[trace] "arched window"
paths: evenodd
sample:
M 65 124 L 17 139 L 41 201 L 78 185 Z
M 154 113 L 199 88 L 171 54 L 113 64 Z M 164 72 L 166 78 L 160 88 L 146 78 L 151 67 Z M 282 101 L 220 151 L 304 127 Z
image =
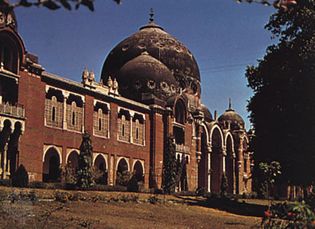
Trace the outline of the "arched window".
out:
M 77 131 L 81 132 L 82 131 L 83 123 L 84 123 L 83 119 L 83 115 L 84 111 L 83 109 L 84 103 L 82 97 L 81 97 L 77 95 L 69 94 L 68 98 L 66 102 L 66 113 L 67 129 L 70 130 Z
M 57 99 L 54 95 L 52 98 L 52 113 L 51 118 L 52 122 L 55 122 L 56 120 L 56 113 Z
M 117 119 L 118 127 L 118 140 L 127 141 L 125 142 L 130 142 L 131 138 L 130 140 L 131 133 L 130 124 L 131 120 L 130 116 L 129 111 L 121 109 L 118 115 L 118 121 Z
M 122 128 L 121 134 L 123 138 L 125 135 L 125 122 L 126 120 L 124 114 L 121 118 L 122 122 L 121 127 L 122 125 L 121 129 Z
M 105 137 L 109 137 L 109 112 L 108 105 L 104 103 L 101 103 L 97 102 L 94 107 L 93 120 L 93 124 L 94 134 L 98 136 Z
M 45 115 L 46 125 L 48 126 L 62 128 L 63 114 L 63 103 L 60 101 L 63 101 L 63 99 L 59 94 L 58 96 L 58 92 L 54 91 L 54 92 L 49 91 L 46 96 L 45 103 Z
M 9 39 L 1 38 L 0 36 L 0 63 L 4 69 L 5 69 L 14 73 L 16 73 L 18 72 L 18 68 L 19 58 L 18 51 L 13 42 Z
M 183 102 L 184 101 L 179 100 L 176 104 L 175 109 L 175 120 L 176 122 L 181 124 L 185 124 L 186 120 L 186 111 L 185 106 Z
M 76 109 L 76 104 L 74 100 L 71 105 L 72 110 L 72 114 L 71 119 L 72 126 L 75 126 L 76 124 L 76 111 L 75 113 Z

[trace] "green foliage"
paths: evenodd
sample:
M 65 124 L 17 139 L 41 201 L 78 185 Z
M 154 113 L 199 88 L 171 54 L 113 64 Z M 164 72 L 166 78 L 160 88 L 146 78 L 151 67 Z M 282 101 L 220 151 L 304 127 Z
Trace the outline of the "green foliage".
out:
M 72 165 L 70 161 L 66 164 L 66 165 L 62 170 L 62 172 L 61 179 L 64 186 L 75 186 L 75 185 L 77 182 L 77 177 L 76 172 Z
M 127 186 L 129 181 L 130 181 L 131 177 L 131 175 L 129 171 L 126 170 L 122 172 L 117 172 L 116 183 L 117 185 L 126 186 Z
M 256 177 L 259 181 L 259 190 L 265 197 L 269 197 L 269 191 L 271 187 L 275 182 L 277 177 L 281 174 L 281 168 L 280 163 L 276 161 L 272 161 L 271 163 L 261 162 L 258 165 L 259 172 L 255 174 L 260 174 L 258 175 L 260 176 Z
M 82 142 L 80 147 L 80 151 L 77 176 L 77 186 L 80 188 L 87 189 L 91 187 L 95 184 L 93 178 L 92 157 L 92 143 L 90 137 L 90 136 L 86 131 L 82 136 Z
M 168 193 L 169 194 L 174 192 L 176 184 L 178 177 L 177 169 L 178 169 L 177 165 L 176 156 L 176 149 L 175 142 L 173 137 L 168 137 L 167 140 L 164 154 L 163 173 L 163 189 L 164 193 Z
M 90 11 L 94 11 L 94 0 L 18 0 L 11 4 L 10 3 L 10 7 L 19 7 L 17 6 L 28 7 L 35 6 L 40 7 L 44 7 L 50 10 L 56 10 L 62 8 L 69 10 L 72 10 L 73 8 L 77 9 L 81 6 L 87 7 Z M 122 3 L 121 2 L 121 0 L 112 0 L 118 4 Z M 4 0 L 0 0 L 0 4 L 4 2 Z
M 274 6 L 276 8 L 286 11 L 290 8 L 289 7 L 296 5 L 298 0 L 235 0 L 239 3 L 245 2 L 250 3 L 258 3 L 262 4 L 266 6 Z
M 28 187 L 29 180 L 28 178 L 28 174 L 24 166 L 21 164 L 18 168 L 14 173 L 12 177 L 12 186 L 17 187 Z
M 302 201 L 303 202 L 297 202 L 289 204 L 285 202 L 271 205 L 270 209 L 266 210 L 264 216 L 262 220 L 262 227 L 267 229 L 272 228 L 290 228 L 294 229 L 315 228 L 315 213 L 311 210 L 310 206 L 306 204 Z
M 250 119 L 253 124 L 255 131 L 255 136 L 253 144 L 255 159 L 256 162 L 276 160 L 280 162 L 282 169 L 282 180 L 295 185 L 304 185 L 311 184 L 315 176 L 315 157 L 314 157 L 315 145 L 312 140 L 315 138 L 314 120 L 313 115 L 315 111 L 315 26 L 315 0 L 299 0 L 297 5 L 291 8 L 286 13 L 280 10 L 271 16 L 270 20 L 266 27 L 278 41 L 278 44 L 271 45 L 267 48 L 267 52 L 263 59 L 259 61 L 258 66 L 251 66 L 247 68 L 246 76 L 248 81 L 248 86 L 253 89 L 254 95 L 250 100 L 248 105 L 248 109 L 250 113 Z

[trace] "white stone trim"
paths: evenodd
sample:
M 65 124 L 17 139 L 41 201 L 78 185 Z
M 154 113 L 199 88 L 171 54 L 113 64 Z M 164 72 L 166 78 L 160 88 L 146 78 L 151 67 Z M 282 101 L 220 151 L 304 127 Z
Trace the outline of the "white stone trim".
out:
M 129 158 L 121 156 L 122 157 L 118 157 L 115 168 L 115 173 L 118 169 L 118 165 L 120 161 L 120 160 L 125 159 L 127 163 L 129 173 L 131 171 L 130 166 L 130 162 Z
M 73 152 L 77 153 L 78 157 L 80 155 L 80 151 L 78 149 L 72 148 L 67 148 L 66 151 L 66 156 L 65 161 L 67 165 L 68 161 L 68 158 L 72 152 Z
M 42 162 L 46 161 L 45 160 L 46 153 L 52 148 L 56 150 L 59 156 L 60 162 L 61 165 L 62 163 L 62 147 L 53 145 L 44 145 L 43 149 L 43 153 Z

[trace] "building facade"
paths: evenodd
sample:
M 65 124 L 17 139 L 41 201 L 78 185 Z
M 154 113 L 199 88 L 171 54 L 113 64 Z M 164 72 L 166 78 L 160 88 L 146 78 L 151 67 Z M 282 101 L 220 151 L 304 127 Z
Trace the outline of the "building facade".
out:
M 163 161 L 167 139 L 173 136 L 176 147 L 176 157 L 183 174 L 176 190 L 195 190 L 200 187 L 209 192 L 220 192 L 223 173 L 226 177 L 229 193 L 251 193 L 251 177 L 252 155 L 248 148 L 250 135 L 246 131 L 244 121 L 230 106 L 221 116 L 212 115 L 208 108 L 202 104 L 200 97 L 201 80 L 197 63 L 192 54 L 183 44 L 150 19 L 149 23 L 114 47 L 105 60 L 99 82 L 95 78 L 95 74 L 87 69 L 83 71 L 80 83 L 47 72 L 39 63 L 37 57 L 25 50 L 24 43 L 17 30 L 16 18 L 13 11 L 7 7 L 7 2 L 0 6 L 0 166 L 1 179 L 8 179 L 20 165 L 24 165 L 31 181 L 56 182 L 59 178 L 59 168 L 70 164 L 76 169 L 78 162 L 79 149 L 84 131 L 90 133 L 93 145 L 93 165 L 104 173 L 102 183 L 116 186 L 118 178 L 124 171 L 136 175 L 138 181 L 143 182 L 145 188 L 161 188 L 163 181 Z

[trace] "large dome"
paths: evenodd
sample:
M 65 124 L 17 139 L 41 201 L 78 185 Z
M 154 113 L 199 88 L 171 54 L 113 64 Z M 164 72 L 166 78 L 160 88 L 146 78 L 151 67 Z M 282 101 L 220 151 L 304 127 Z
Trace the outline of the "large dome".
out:
M 106 59 L 102 71 L 101 78 L 105 83 L 110 76 L 115 78 L 122 67 L 129 61 L 135 58 L 145 51 L 149 53 L 153 57 L 163 63 L 173 74 L 176 80 L 182 89 L 189 89 L 194 93 L 200 94 L 200 75 L 198 66 L 195 59 L 189 50 L 179 41 L 168 33 L 164 31 L 164 29 L 152 22 L 140 28 L 140 30 L 121 42 L 114 48 L 110 52 Z
M 139 101 L 143 101 L 144 99 L 149 98 L 155 97 L 164 100 L 169 97 L 175 94 L 178 88 L 178 84 L 174 77 L 172 73 L 163 63 L 151 56 L 147 52 L 143 52 L 137 57 L 131 60 L 124 64 L 117 74 L 116 77 L 119 83 L 120 93 L 125 97 Z

